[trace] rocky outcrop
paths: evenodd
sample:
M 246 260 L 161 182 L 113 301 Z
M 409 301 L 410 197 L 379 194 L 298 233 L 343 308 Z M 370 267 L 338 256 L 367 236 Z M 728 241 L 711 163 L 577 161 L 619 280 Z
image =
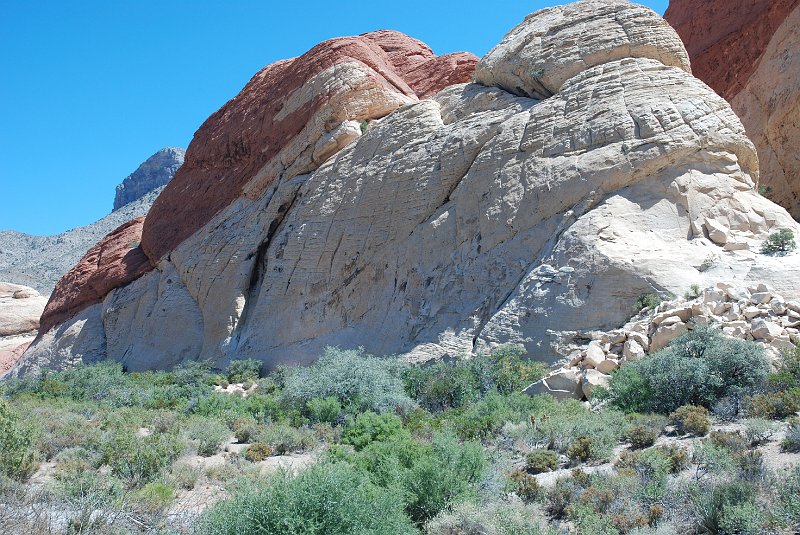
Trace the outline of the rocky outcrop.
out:
M 0 280 L 31 286 L 44 295 L 50 295 L 59 279 L 71 268 L 77 264 L 90 248 L 119 226 L 135 218 L 145 216 L 163 187 L 154 185 L 172 175 L 183 160 L 183 149 L 170 148 L 160 151 L 141 165 L 139 169 L 124 182 L 126 193 L 135 190 L 140 192 L 150 186 L 154 187 L 136 199 L 118 207 L 109 215 L 89 225 L 78 227 L 56 235 L 36 236 L 13 231 L 0 231 Z M 131 177 L 144 175 L 143 180 L 129 181 Z M 156 178 L 146 185 L 147 177 Z
M 184 165 L 156 202 L 145 223 L 142 245 L 154 264 L 242 195 L 256 200 L 278 180 L 287 180 L 315 169 L 332 155 L 359 137 L 368 121 L 383 117 L 402 106 L 413 103 L 452 84 L 469 81 L 477 57 L 463 53 L 437 58 L 427 45 L 398 32 L 378 31 L 360 36 L 333 39 L 318 45 L 300 57 L 275 63 L 258 72 L 238 95 L 209 118 L 198 130 L 188 150 Z
M 757 148 L 760 162 L 763 191 L 768 197 L 789 210 L 796 219 L 800 219 L 800 160 L 797 156 L 800 145 L 800 19 L 800 0 L 754 0 L 747 2 L 731 2 L 727 0 L 711 0 L 704 2 L 692 2 L 688 0 L 672 0 L 664 16 L 674 26 L 684 42 L 691 58 L 693 73 L 730 102 Z
M 799 299 L 800 254 L 775 257 L 758 254 L 759 246 L 776 229 L 800 230 L 785 210 L 754 192 L 758 164 L 755 149 L 728 103 L 691 75 L 679 37 L 652 11 L 621 0 L 588 0 L 532 14 L 479 63 L 475 83 L 453 85 L 417 103 L 414 90 L 369 90 L 357 109 L 388 109 L 386 101 L 408 103 L 382 118 L 375 118 L 340 152 L 314 160 L 315 147 L 328 147 L 324 131 L 348 139 L 352 130 L 338 106 L 352 106 L 345 97 L 324 114 L 335 118 L 321 131 L 315 115 L 303 115 L 293 142 L 268 161 L 254 155 L 278 150 L 247 121 L 267 113 L 262 102 L 283 102 L 283 115 L 302 108 L 284 103 L 326 99 L 313 93 L 334 83 L 307 83 L 300 90 L 258 101 L 253 88 L 271 75 L 270 67 L 254 78 L 243 93 L 205 123 L 188 149 L 186 163 L 161 196 L 177 207 L 182 194 L 202 215 L 179 228 L 185 213 L 175 208 L 174 230 L 159 244 L 156 229 L 168 228 L 165 207 L 147 217 L 143 242 L 152 230 L 149 253 L 157 268 L 47 331 L 26 352 L 18 372 L 75 361 L 110 358 L 122 361 L 129 370 L 171 366 L 187 358 L 211 359 L 220 367 L 233 358 L 259 358 L 271 366 L 282 362 L 301 363 L 314 359 L 325 345 L 362 346 L 374 354 L 405 353 L 413 361 L 462 354 L 510 342 L 524 344 L 531 357 L 555 363 L 567 355 L 581 332 L 612 329 L 624 324 L 638 295 L 656 292 L 682 293 L 691 285 L 712 286 L 721 279 L 743 287 L 764 281 L 788 299 Z M 210 158 L 192 190 L 193 154 Z M 587 393 L 592 387 L 564 380 L 564 389 Z M 244 149 L 228 141 L 248 135 Z M 365 46 L 362 37 L 343 48 Z M 630 354 L 646 350 L 630 343 Z M 213 190 L 208 177 L 221 180 Z
M 46 303 L 46 299 L 35 290 L 26 286 L 0 282 L 0 376 L 4 375 L 16 362 L 34 338 L 39 326 L 39 319 Z
M 114 212 L 124 206 L 141 198 L 148 193 L 164 186 L 169 182 L 183 163 L 185 154 L 185 150 L 181 148 L 169 147 L 158 151 L 139 166 L 132 174 L 125 178 L 121 184 L 117 185 L 113 208 Z
M 794 349 L 795 345 L 800 345 L 800 301 L 788 301 L 769 286 L 763 283 L 741 288 L 729 282 L 720 282 L 692 298 L 679 298 L 663 302 L 656 307 L 639 313 L 622 327 L 608 332 L 581 333 L 580 338 L 592 340 L 587 345 L 573 350 L 562 366 L 526 389 L 529 394 L 548 393 L 561 398 L 590 398 L 594 386 L 606 386 L 610 379 L 610 373 L 626 363 L 640 359 L 647 353 L 653 353 L 665 348 L 671 342 L 699 325 L 713 325 L 721 329 L 725 336 L 753 341 L 762 347 L 769 361 L 775 364 L 779 362 L 783 351 Z
M 138 278 L 153 268 L 140 248 L 141 231 L 144 218 L 137 218 L 120 226 L 89 250 L 82 259 L 59 280 L 41 316 L 41 329 L 44 333 L 52 327 L 73 317 L 76 313 L 93 304 L 98 303 L 112 290 Z

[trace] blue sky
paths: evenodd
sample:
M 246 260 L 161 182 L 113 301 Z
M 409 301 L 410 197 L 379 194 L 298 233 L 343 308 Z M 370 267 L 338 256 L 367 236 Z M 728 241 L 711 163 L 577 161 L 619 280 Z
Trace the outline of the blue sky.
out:
M 278 59 L 297 56 L 324 39 L 385 28 L 399 30 L 424 41 L 438 54 L 466 50 L 482 56 L 528 13 L 561 1 L 506 1 L 500 9 L 495 2 L 444 2 L 408 0 L 399 4 L 354 0 L 345 3 L 312 1 L 300 2 L 232 1 L 78 0 L 71 2 L 48 0 L 40 1 L 0 0 L 0 118 L 0 196 L 0 230 L 11 229 L 34 234 L 50 234 L 93 222 L 110 212 L 116 185 L 150 155 L 164 146 L 187 147 L 196 129 L 213 112 L 234 96 L 258 69 Z M 663 14 L 669 0 L 648 0 L 640 2 Z

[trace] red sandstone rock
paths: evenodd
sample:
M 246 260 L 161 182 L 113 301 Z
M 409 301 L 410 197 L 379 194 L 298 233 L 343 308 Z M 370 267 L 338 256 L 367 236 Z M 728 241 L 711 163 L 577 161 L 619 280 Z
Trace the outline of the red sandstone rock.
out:
M 196 133 L 186 153 L 185 163 L 156 201 L 145 221 L 141 247 L 154 264 L 243 193 L 256 197 L 280 177 L 286 179 L 316 169 L 332 151 L 318 147 L 345 121 L 378 118 L 405 104 L 427 96 L 450 85 L 469 81 L 478 59 L 474 55 L 462 53 L 438 57 L 423 43 L 395 31 L 378 31 L 355 37 L 344 37 L 323 42 L 301 56 L 269 65 L 256 74 L 240 93 L 209 118 Z
M 693 74 L 705 82 L 729 102 L 743 88 L 754 71 L 772 36 L 793 8 L 800 5 L 800 0 L 707 0 L 700 2 L 696 0 L 671 0 L 664 17 L 677 31 L 684 43 L 691 59 Z
M 0 349 L 0 378 L 7 373 L 21 357 L 24 352 L 30 345 L 32 341 L 28 341 L 10 349 Z
M 52 327 L 70 318 L 83 309 L 101 301 L 113 289 L 131 282 L 153 268 L 139 245 L 144 218 L 136 218 L 120 226 L 91 248 L 79 262 L 59 280 L 50 298 L 40 320 L 40 334 L 46 332 Z

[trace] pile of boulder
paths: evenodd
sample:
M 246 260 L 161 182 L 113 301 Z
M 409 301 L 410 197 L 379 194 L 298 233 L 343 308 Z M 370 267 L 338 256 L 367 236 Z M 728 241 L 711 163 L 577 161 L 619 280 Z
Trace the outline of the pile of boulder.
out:
M 642 311 L 621 328 L 612 331 L 585 333 L 590 343 L 573 351 L 563 366 L 526 389 L 529 394 L 549 393 L 560 398 L 590 398 L 594 387 L 608 385 L 611 373 L 626 362 L 637 360 L 648 353 L 654 353 L 668 346 L 670 342 L 693 329 L 697 325 L 717 325 L 726 336 L 754 341 L 762 346 L 769 361 L 775 364 L 784 350 L 791 350 L 800 343 L 800 302 L 786 300 L 769 286 L 763 283 L 743 288 L 723 281 L 714 286 L 685 297 L 665 301 L 654 307 Z

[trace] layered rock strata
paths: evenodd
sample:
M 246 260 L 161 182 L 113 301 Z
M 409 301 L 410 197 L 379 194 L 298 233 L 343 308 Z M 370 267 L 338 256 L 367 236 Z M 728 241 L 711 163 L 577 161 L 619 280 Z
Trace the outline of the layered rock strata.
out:
M 799 299 L 800 254 L 773 257 L 757 253 L 762 242 L 777 229 L 800 230 L 786 211 L 754 192 L 758 164 L 754 147 L 727 102 L 690 74 L 687 56 L 676 33 L 654 12 L 623 0 L 586 0 L 530 15 L 476 66 L 476 83 L 452 85 L 417 103 L 411 92 L 369 91 L 357 99 L 359 109 L 383 109 L 344 149 L 315 161 L 316 147 L 329 146 L 313 114 L 266 165 L 260 154 L 275 154 L 270 141 L 246 125 L 264 102 L 306 102 L 325 85 L 321 80 L 280 97 L 257 98 L 260 80 L 273 75 L 269 67 L 200 129 L 188 151 L 186 163 L 161 196 L 166 201 L 146 219 L 142 243 L 156 268 L 50 329 L 27 351 L 18 372 L 104 358 L 122 361 L 129 370 L 169 367 L 187 359 L 210 359 L 222 367 L 233 358 L 258 358 L 270 365 L 313 361 L 325 345 L 362 346 L 377 354 L 404 353 L 412 360 L 461 355 L 507 342 L 523 343 L 531 357 L 555 363 L 568 353 L 580 331 L 609 330 L 626 322 L 637 296 L 655 292 L 681 293 L 692 284 L 711 286 L 721 279 L 743 287 L 765 281 L 788 299 Z M 351 131 L 340 110 L 351 101 L 343 97 L 326 112 L 328 133 Z M 188 221 L 181 210 L 167 211 L 182 195 L 199 209 Z M 240 131 L 248 138 L 241 151 L 229 142 Z M 193 175 L 205 155 L 208 174 Z M 407 104 L 389 113 L 386 101 Z M 170 230 L 162 241 L 155 240 L 161 228 Z
M 696 325 L 713 325 L 721 329 L 725 336 L 753 341 L 762 346 L 768 359 L 773 363 L 779 362 L 783 351 L 792 350 L 800 343 L 800 300 L 788 301 L 764 283 L 742 288 L 727 282 L 721 282 L 701 292 L 696 298 L 668 300 L 639 314 L 620 328 L 605 332 L 581 333 L 581 337 L 592 340 L 587 345 L 573 352 L 561 367 L 525 390 L 530 394 L 549 393 L 557 397 L 579 399 L 590 396 L 594 387 L 608 385 L 611 373 L 627 362 L 638 360 L 648 353 L 654 353 L 668 346 L 670 342 L 694 329 Z
M 672 0 L 664 16 L 674 26 L 686 45 L 692 64 L 693 73 L 729 101 L 743 123 L 750 138 L 754 141 L 760 159 L 762 193 L 788 209 L 796 219 L 800 219 L 800 87 L 800 0 L 753 0 L 746 2 Z

